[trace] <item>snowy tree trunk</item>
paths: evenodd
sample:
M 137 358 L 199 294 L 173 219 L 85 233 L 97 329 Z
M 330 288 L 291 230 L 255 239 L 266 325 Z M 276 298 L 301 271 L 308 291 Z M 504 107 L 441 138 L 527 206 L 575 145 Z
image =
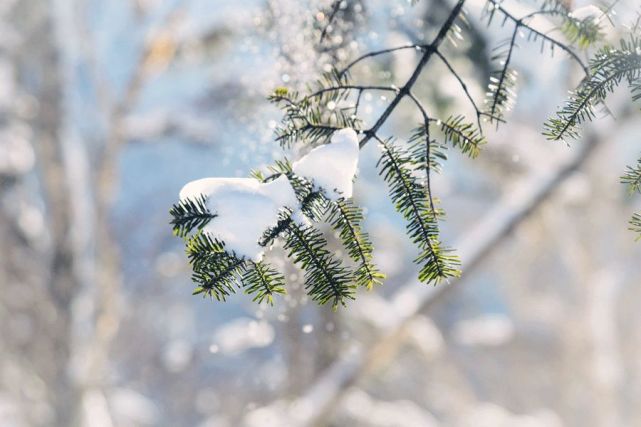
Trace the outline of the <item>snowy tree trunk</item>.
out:
M 35 348 L 48 348 L 43 353 L 48 360 L 34 360 L 34 368 L 42 373 L 49 388 L 48 393 L 52 406 L 55 426 L 74 426 L 77 421 L 79 393 L 70 374 L 70 362 L 73 351 L 72 322 L 71 304 L 80 285 L 75 269 L 75 259 L 71 237 L 73 225 L 72 221 L 70 188 L 65 173 L 67 166 L 63 143 L 60 137 L 60 125 L 63 113 L 61 90 L 62 85 L 58 52 L 53 34 L 52 10 L 49 3 L 26 0 L 17 7 L 16 16 L 25 20 L 20 26 L 25 34 L 25 42 L 19 51 L 17 62 L 20 68 L 20 75 L 30 77 L 30 81 L 22 83 L 38 101 L 38 111 L 31 124 L 36 142 L 36 151 L 47 213 L 50 238 L 50 257 L 45 261 L 46 267 L 44 288 L 54 306 L 55 314 L 52 319 L 43 312 L 38 318 L 38 325 L 42 330 L 38 337 L 47 343 Z

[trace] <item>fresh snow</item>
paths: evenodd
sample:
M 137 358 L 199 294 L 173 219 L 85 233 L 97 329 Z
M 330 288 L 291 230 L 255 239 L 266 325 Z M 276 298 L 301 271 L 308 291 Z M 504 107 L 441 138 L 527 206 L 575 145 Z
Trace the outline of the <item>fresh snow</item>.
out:
M 286 176 L 281 176 L 273 181 L 266 183 L 261 183 L 257 180 L 252 178 L 204 178 L 186 184 L 180 192 L 180 200 L 195 199 L 203 194 L 207 199 L 208 208 L 219 216 L 212 220 L 204 227 L 203 231 L 225 243 L 225 248 L 240 257 L 246 257 L 257 262 L 262 259 L 265 248 L 259 245 L 258 241 L 264 232 L 278 222 L 280 208 L 286 207 L 297 209 L 297 198 Z
M 343 197 L 348 198 L 352 197 L 353 179 L 357 170 L 359 150 L 359 144 L 356 132 L 349 127 L 335 132 L 332 136 L 330 144 L 320 146 L 315 148 L 299 160 L 293 163 L 293 170 L 295 174 L 308 179 L 318 188 L 322 188 L 329 199 L 336 200 Z
M 599 19 L 605 14 L 602 10 L 597 7 L 593 5 L 586 5 L 588 6 L 581 7 L 576 9 L 571 12 L 571 16 L 577 19 L 582 21 L 589 18 L 595 19 Z
M 218 215 L 203 228 L 204 232 L 224 242 L 226 249 L 240 257 L 245 257 L 255 261 L 261 260 L 266 249 L 257 243 L 265 231 L 278 223 L 280 209 L 286 207 L 294 211 L 293 217 L 296 222 L 302 225 L 308 224 L 308 220 L 300 212 L 300 208 L 294 191 L 285 175 L 267 183 L 262 183 L 252 178 L 205 178 L 190 182 L 183 187 L 179 194 L 180 200 L 195 199 L 201 196 L 206 196 L 208 209 Z M 316 188 L 322 188 L 329 199 L 336 200 L 343 197 L 348 198 L 352 196 L 353 179 L 358 165 L 359 144 L 356 132 L 349 127 L 333 133 L 330 144 L 315 148 L 292 165 L 294 173 L 311 181 Z

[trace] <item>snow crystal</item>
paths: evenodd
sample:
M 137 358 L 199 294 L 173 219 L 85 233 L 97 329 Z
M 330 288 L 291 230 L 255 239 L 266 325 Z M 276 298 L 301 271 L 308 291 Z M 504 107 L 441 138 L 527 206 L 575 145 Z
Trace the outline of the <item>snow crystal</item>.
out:
M 334 200 L 344 197 L 348 198 L 352 196 L 353 179 L 357 169 L 359 150 L 359 144 L 356 132 L 350 128 L 346 128 L 333 133 L 330 144 L 317 147 L 297 161 L 293 163 L 293 172 L 312 181 L 315 186 L 324 190 L 327 197 Z
M 266 230 L 277 223 L 280 209 L 284 207 L 295 209 L 297 205 L 297 200 L 294 192 L 286 176 L 281 176 L 269 183 L 262 183 L 252 178 L 204 178 L 186 184 L 180 192 L 180 200 L 194 199 L 202 195 L 206 197 L 209 210 L 218 215 L 204 227 L 203 231 L 224 242 L 227 249 L 234 252 L 240 257 L 244 256 L 255 261 L 262 259 L 265 248 L 258 244 L 259 239 Z

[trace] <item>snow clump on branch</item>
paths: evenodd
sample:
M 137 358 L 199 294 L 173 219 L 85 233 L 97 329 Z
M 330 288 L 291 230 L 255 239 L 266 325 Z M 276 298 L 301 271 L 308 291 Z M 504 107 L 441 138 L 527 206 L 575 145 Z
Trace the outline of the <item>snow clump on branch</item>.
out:
M 260 245 L 258 241 L 265 231 L 277 223 L 282 208 L 288 208 L 293 211 L 296 222 L 302 222 L 299 205 L 294 191 L 286 176 L 282 175 L 272 181 L 263 183 L 253 178 L 234 178 L 222 177 L 198 179 L 185 185 L 179 193 L 180 201 L 193 200 L 205 196 L 208 210 L 216 215 L 201 231 L 223 242 L 226 249 L 240 258 L 244 257 L 259 262 L 263 257 L 266 248 Z M 323 189 L 326 197 L 332 200 L 352 197 L 353 181 L 358 165 L 359 146 L 356 132 L 349 127 L 333 133 L 330 144 L 316 147 L 292 165 L 294 173 L 311 181 L 317 189 Z

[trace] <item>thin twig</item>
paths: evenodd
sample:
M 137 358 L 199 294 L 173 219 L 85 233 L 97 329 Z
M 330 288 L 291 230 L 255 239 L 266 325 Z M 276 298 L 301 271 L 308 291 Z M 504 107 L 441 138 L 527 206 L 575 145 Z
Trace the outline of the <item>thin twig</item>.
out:
M 329 17 L 328 16 L 328 21 L 324 28 L 323 29 L 320 36 L 319 43 L 322 43 L 326 36 L 328 32 L 329 27 L 331 26 L 340 8 L 342 1 L 343 0 L 335 0 L 332 6 L 332 10 Z
M 481 121 L 481 116 L 485 115 L 478 107 L 476 103 L 470 93 L 468 88 L 466 84 L 460 76 L 454 69 L 453 67 L 441 52 L 437 50 L 435 53 L 441 60 L 448 69 L 452 75 L 456 78 L 465 94 L 468 99 L 474 108 L 477 119 L 477 125 L 481 134 L 483 131 Z M 489 118 L 494 116 L 488 113 Z
M 408 95 L 410 91 L 416 82 L 426 64 L 427 64 L 444 39 L 462 10 L 465 0 L 458 0 L 457 4 L 452 10 L 450 14 L 433 41 L 425 49 L 425 53 L 421 58 L 414 71 L 408 80 L 388 106 L 373 126 L 366 132 L 364 137 L 360 142 L 361 149 L 367 143 L 386 121 L 391 114 L 403 98 Z
M 500 11 L 504 16 L 514 22 L 519 27 L 524 27 L 528 30 L 569 54 L 577 63 L 582 69 L 586 76 L 590 75 L 589 69 L 580 57 L 571 49 L 565 44 L 530 26 L 523 21 L 526 19 L 535 15 L 533 14 L 527 15 L 522 18 L 518 18 L 505 9 L 500 3 L 495 0 L 487 0 L 492 4 L 495 9 Z
M 343 76 L 354 66 L 363 60 L 385 54 L 401 50 L 409 49 L 424 50 L 426 45 L 415 44 L 411 44 L 375 51 L 369 52 L 357 58 L 350 63 L 343 69 L 339 72 L 339 76 Z

